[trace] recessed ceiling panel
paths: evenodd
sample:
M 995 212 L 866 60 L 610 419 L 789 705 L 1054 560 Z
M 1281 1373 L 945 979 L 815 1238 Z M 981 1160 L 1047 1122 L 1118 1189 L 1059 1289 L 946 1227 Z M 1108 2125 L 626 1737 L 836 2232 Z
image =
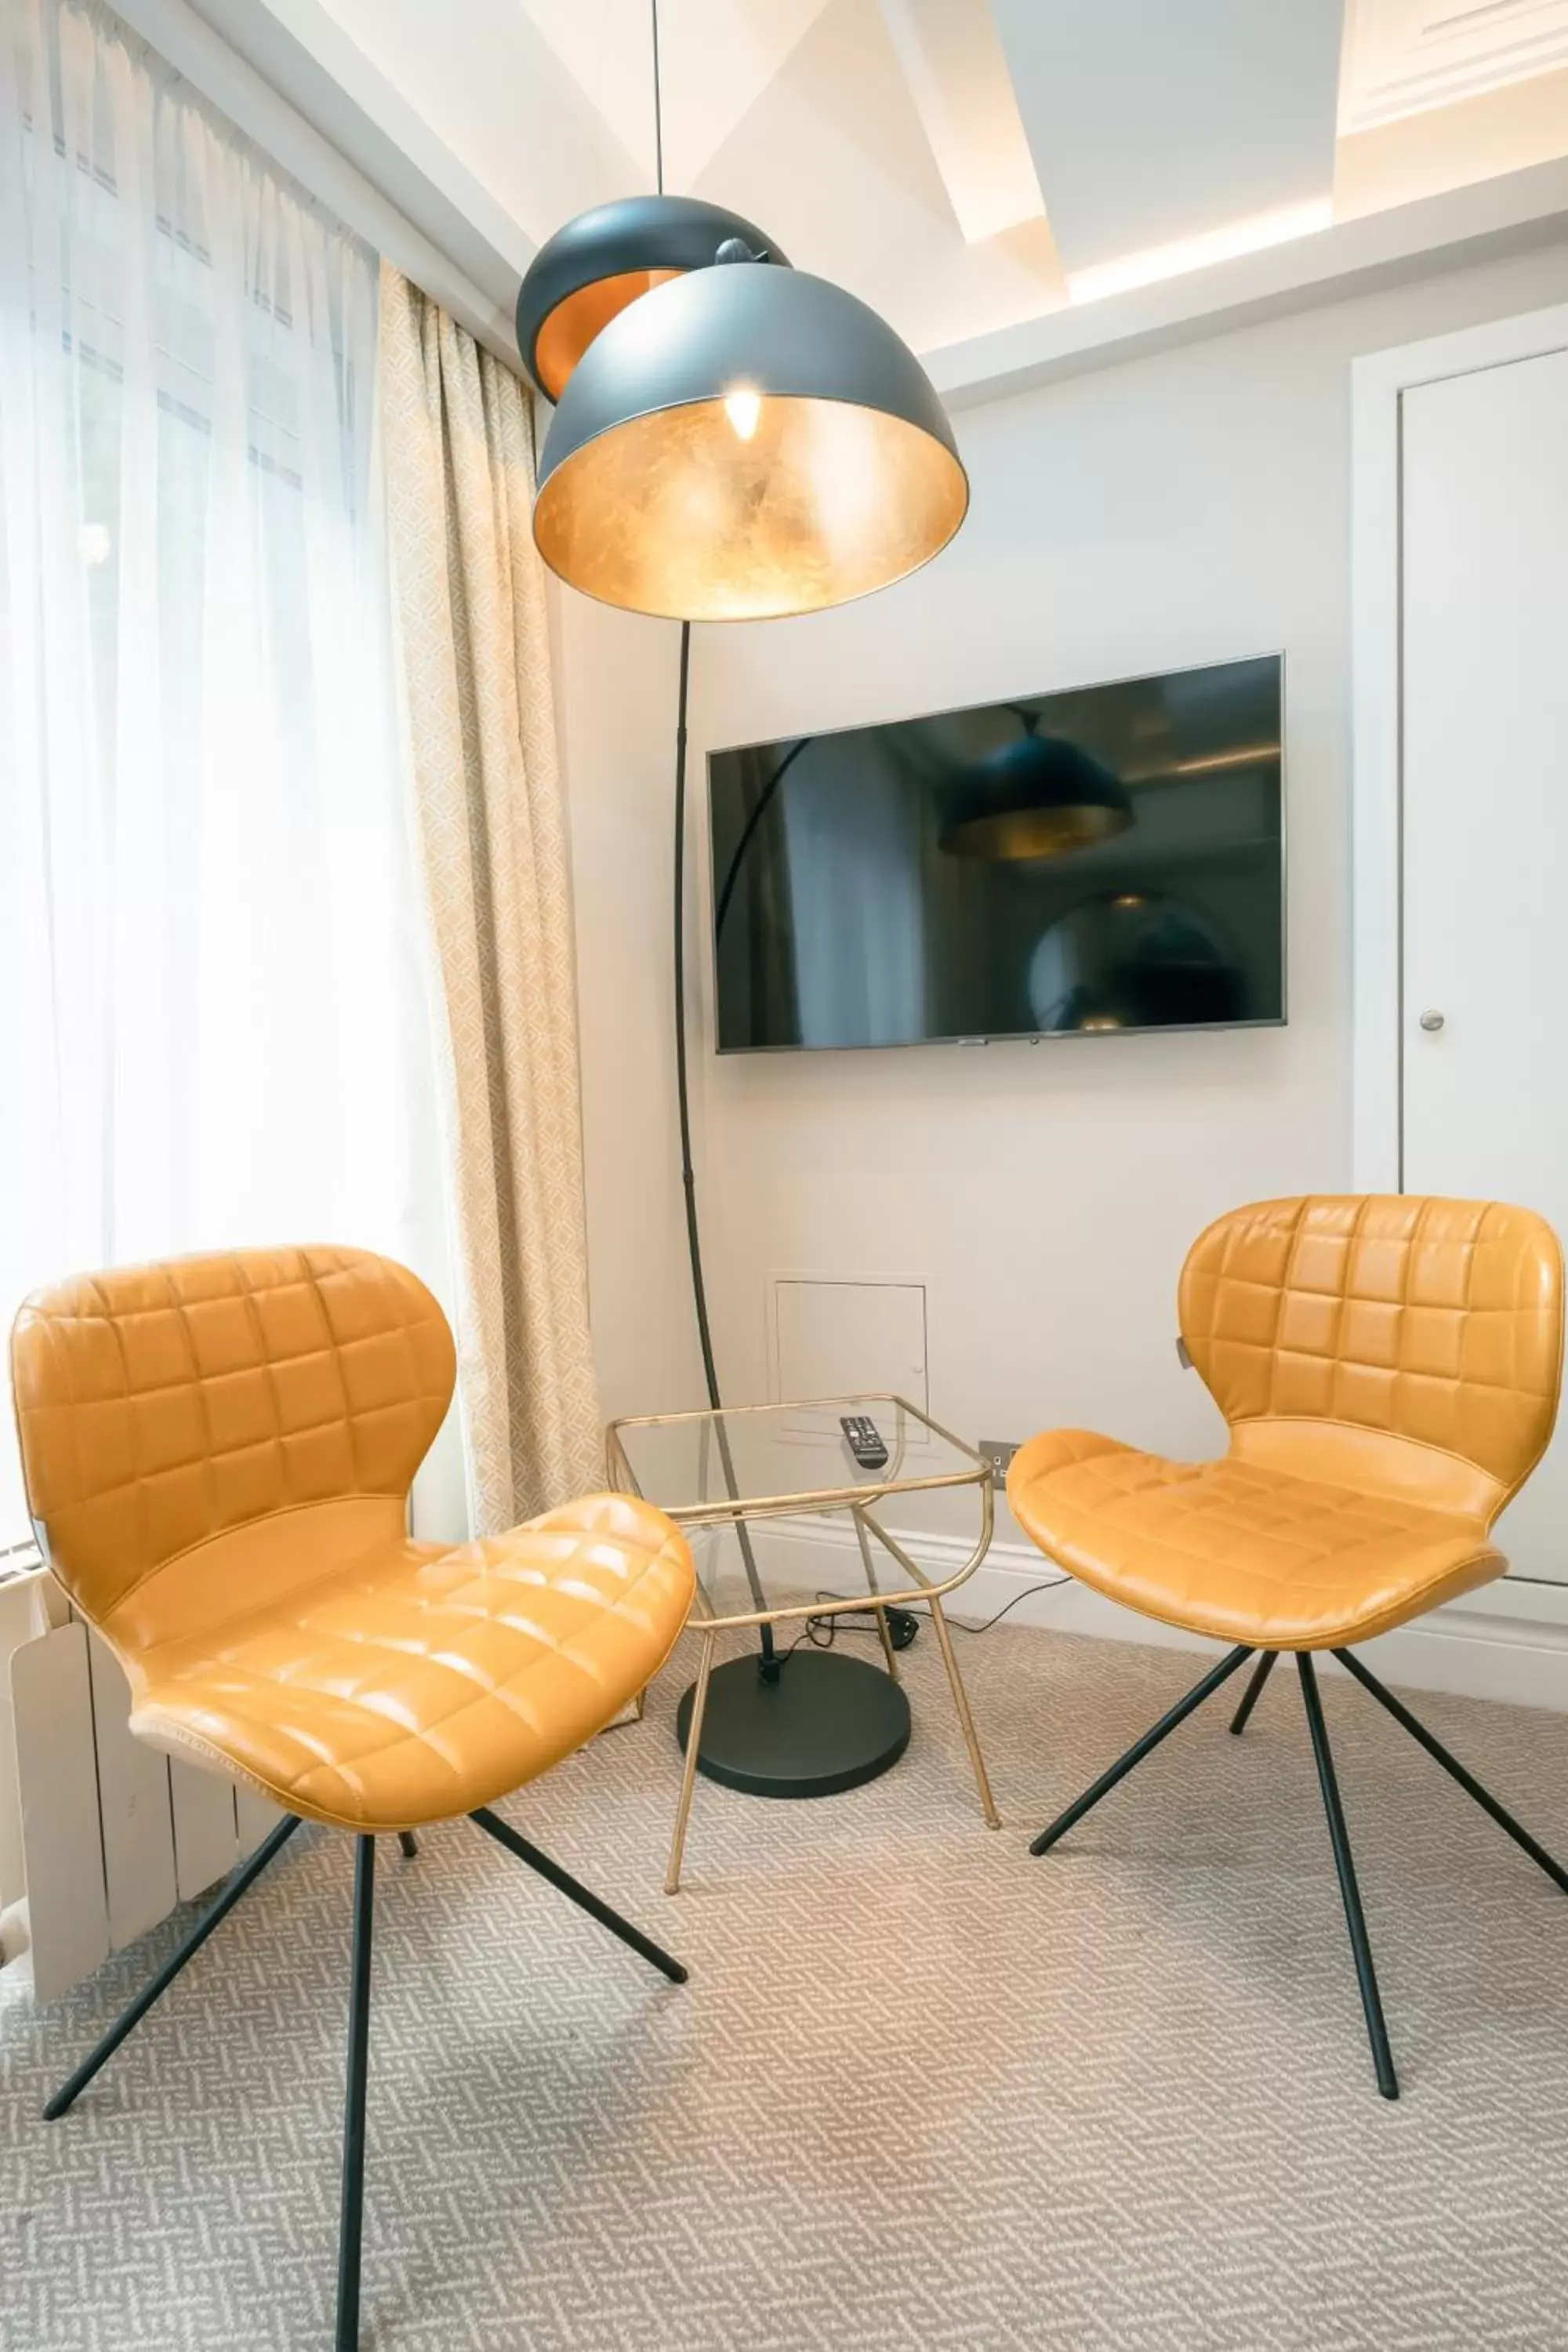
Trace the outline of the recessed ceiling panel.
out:
M 978 241 L 1043 216 L 1043 202 L 1004 53 L 987 0 L 880 0 L 883 16 L 961 229 L 968 240 Z
M 196 0 L 196 4 L 266 75 L 290 45 L 303 46 L 352 98 L 363 84 L 365 68 L 427 128 L 536 246 L 574 212 L 632 192 L 638 186 L 638 166 L 517 0 L 464 0 L 460 10 L 436 0 Z M 340 134 L 330 113 L 319 125 L 330 138 Z M 397 138 L 396 114 L 384 121 L 384 134 Z
M 707 167 L 694 193 L 731 206 L 764 224 L 800 268 L 829 277 L 876 308 L 916 350 L 928 351 L 979 331 L 1005 327 L 1066 300 L 1066 289 L 1043 217 L 970 243 L 958 226 L 953 199 L 910 91 L 879 0 L 830 0 L 813 27 Z
M 1568 0 L 1348 0 L 1341 132 L 1353 133 L 1465 100 L 1568 66 Z
M 688 192 L 710 159 L 773 79 L 828 0 L 658 0 L 666 184 L 673 191 Z M 651 58 L 652 0 L 518 0 L 624 145 L 645 162 L 651 188 L 655 166 Z
M 1069 273 L 1329 197 L 1332 183 L 1343 0 L 991 0 L 1058 249 Z

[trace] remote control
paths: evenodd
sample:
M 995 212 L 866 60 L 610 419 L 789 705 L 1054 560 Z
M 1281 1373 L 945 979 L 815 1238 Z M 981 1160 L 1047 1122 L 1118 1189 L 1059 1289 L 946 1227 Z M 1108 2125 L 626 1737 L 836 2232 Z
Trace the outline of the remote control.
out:
M 889 1460 L 888 1448 L 872 1420 L 864 1414 L 847 1414 L 841 1417 L 841 1426 L 847 1442 L 858 1465 L 868 1471 L 881 1469 Z

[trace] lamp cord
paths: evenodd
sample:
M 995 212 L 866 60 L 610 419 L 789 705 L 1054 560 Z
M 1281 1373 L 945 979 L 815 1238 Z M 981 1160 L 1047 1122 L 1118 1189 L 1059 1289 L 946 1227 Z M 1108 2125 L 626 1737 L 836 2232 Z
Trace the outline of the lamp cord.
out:
M 658 14 L 658 0 L 651 0 L 652 67 L 656 146 L 656 174 L 658 194 L 664 194 L 664 171 Z
M 837 1632 L 877 1634 L 876 1610 L 871 1605 L 863 1611 L 843 1611 L 806 1618 L 803 1632 L 795 1638 L 786 1657 L 805 1641 L 818 1648 L 833 1648 Z M 977 1622 L 945 1615 L 950 1630 L 975 1635 L 987 1633 L 1022 1601 L 1075 1580 L 1066 1572 L 1026 1585 L 989 1617 Z M 819 1601 L 844 1599 L 843 1594 L 820 1589 L 816 1596 Z M 889 1612 L 910 1608 L 909 1602 L 890 1604 Z M 921 1613 L 919 1602 L 915 1601 L 911 1613 Z

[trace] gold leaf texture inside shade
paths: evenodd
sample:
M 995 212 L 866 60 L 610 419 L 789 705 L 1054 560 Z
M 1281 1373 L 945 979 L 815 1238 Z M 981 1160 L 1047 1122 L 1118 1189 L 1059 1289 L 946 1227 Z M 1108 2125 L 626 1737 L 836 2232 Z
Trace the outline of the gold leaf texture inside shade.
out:
M 644 268 L 616 274 L 592 282 L 561 301 L 549 314 L 539 330 L 534 353 L 535 375 L 552 401 L 558 401 L 579 360 L 604 328 L 630 304 L 653 289 L 684 274 L 673 268 Z
M 743 436 L 721 397 L 660 410 L 614 426 L 572 453 L 544 482 L 534 509 L 535 540 L 547 564 L 570 583 L 605 603 L 655 615 L 694 620 L 754 620 L 820 610 L 862 596 L 915 571 L 944 547 L 964 518 L 969 486 L 959 460 L 929 433 L 883 411 L 829 399 L 777 395 L 762 399 L 752 431 Z

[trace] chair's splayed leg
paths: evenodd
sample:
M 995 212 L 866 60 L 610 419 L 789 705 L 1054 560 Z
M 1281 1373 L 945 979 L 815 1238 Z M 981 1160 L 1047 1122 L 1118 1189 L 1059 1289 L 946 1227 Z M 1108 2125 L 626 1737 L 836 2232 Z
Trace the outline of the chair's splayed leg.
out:
M 289 1816 L 277 1825 L 261 1846 L 237 1870 L 215 1902 L 176 1950 L 44 2108 L 45 2120 L 55 2120 L 68 2111 L 84 2088 L 167 1989 L 299 1826 L 299 1817 Z
M 1399 2093 L 1322 1707 L 1311 1656 L 1305 1650 L 1297 1655 L 1304 1702 L 1380 2092 L 1388 2100 L 1397 2099 Z
M 1504 1808 L 1350 1650 L 1341 1648 L 1332 1654 L 1390 1714 L 1564 1893 L 1568 1893 L 1568 1873 Z
M 1253 1654 L 1249 1645 L 1239 1645 L 1229 1653 L 1194 1688 L 1061 1815 L 1034 1839 L 1028 1851 L 1036 1856 L 1044 1853 L 1227 1679 Z
M 362 1833 L 356 1838 L 353 1920 L 344 2134 L 341 2195 L 336 2352 L 358 2352 L 374 1904 L 374 1837 Z
M 1261 1653 L 1240 1703 L 1229 1726 L 1232 1736 L 1241 1736 L 1279 1654 L 1279 1651 L 1269 1650 Z
M 522 1861 L 675 1983 L 688 1981 L 687 1969 L 488 1808 L 479 1808 L 468 1817 L 504 1848 Z
M 419 1850 L 417 1839 L 416 1833 L 408 1829 L 397 1832 L 400 1852 L 405 1859 L 412 1859 L 417 1856 Z

